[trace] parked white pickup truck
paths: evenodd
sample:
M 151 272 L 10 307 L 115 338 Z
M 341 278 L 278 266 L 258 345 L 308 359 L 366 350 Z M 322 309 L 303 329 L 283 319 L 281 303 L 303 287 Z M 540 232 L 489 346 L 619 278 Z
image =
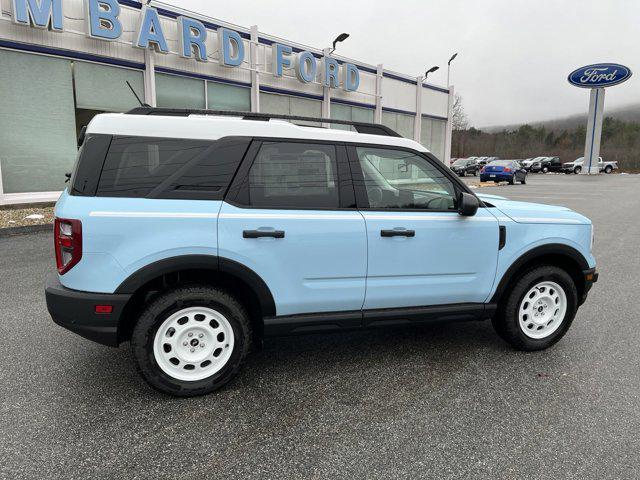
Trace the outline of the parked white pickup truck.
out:
M 584 157 L 580 157 L 574 161 L 565 163 L 562 166 L 562 171 L 565 173 L 572 173 L 579 174 L 582 169 L 584 161 Z M 603 161 L 602 157 L 598 157 L 598 163 L 599 171 L 609 174 L 614 170 L 619 169 L 617 161 Z

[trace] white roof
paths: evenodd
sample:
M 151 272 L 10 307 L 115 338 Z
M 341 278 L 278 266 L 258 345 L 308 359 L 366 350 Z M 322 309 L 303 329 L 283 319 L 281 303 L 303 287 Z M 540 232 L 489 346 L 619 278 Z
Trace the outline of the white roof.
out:
M 214 140 L 229 136 L 240 136 L 286 138 L 365 143 L 404 147 L 426 152 L 426 148 L 419 143 L 402 137 L 364 134 L 344 130 L 299 126 L 284 120 L 273 119 L 268 121 L 243 120 L 239 117 L 204 115 L 190 115 L 186 117 L 151 115 L 134 115 L 118 113 L 114 114 L 99 114 L 92 119 L 87 128 L 87 133 L 115 135 L 124 135 Z

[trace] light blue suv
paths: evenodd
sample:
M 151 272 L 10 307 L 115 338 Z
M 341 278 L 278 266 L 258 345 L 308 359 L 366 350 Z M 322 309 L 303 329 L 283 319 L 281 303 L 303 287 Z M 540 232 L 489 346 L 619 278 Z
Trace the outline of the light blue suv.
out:
M 141 108 L 125 114 L 98 114 L 87 127 L 69 186 L 57 202 L 54 237 L 58 273 L 48 279 L 45 294 L 53 321 L 89 339 L 112 347 L 129 340 L 141 375 L 156 389 L 181 397 L 207 393 L 223 386 L 236 375 L 252 346 L 267 336 L 350 330 L 436 321 L 491 320 L 499 335 L 518 350 L 539 350 L 554 344 L 565 334 L 597 276 L 592 249 L 593 230 L 590 220 L 566 208 L 511 201 L 498 196 L 476 195 L 422 146 L 380 125 L 344 122 L 350 131 L 302 126 L 261 114 L 236 114 Z

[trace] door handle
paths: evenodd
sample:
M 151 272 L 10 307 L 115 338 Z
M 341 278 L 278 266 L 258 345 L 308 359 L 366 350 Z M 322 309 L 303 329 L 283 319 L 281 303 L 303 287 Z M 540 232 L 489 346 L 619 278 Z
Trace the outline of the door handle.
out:
M 281 230 L 243 230 L 243 238 L 260 238 L 264 237 L 281 238 L 285 238 L 285 232 Z
M 381 230 L 381 237 L 391 237 L 400 236 L 409 237 L 413 237 L 415 236 L 415 232 L 414 230 L 410 230 L 402 229 L 403 230 L 396 229 L 393 229 L 389 230 Z

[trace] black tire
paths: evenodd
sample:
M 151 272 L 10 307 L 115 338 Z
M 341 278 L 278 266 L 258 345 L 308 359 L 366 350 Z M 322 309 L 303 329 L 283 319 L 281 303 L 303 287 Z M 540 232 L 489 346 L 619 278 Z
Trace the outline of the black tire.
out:
M 526 174 L 521 181 L 522 186 L 523 185 L 526 184 Z
M 131 344 L 138 371 L 149 385 L 164 393 L 176 396 L 187 397 L 207 394 L 222 387 L 235 377 L 250 351 L 252 342 L 252 325 L 246 310 L 232 295 L 223 290 L 205 285 L 192 285 L 171 289 L 157 297 L 149 303 L 139 318 L 132 333 Z M 166 318 L 172 314 L 189 306 L 200 306 L 210 308 L 219 312 L 226 317 L 232 328 L 234 335 L 233 351 L 224 367 L 210 377 L 195 381 L 185 381 L 174 378 L 163 371 L 156 361 L 153 350 L 154 339 L 156 332 Z
M 575 167 L 573 171 L 575 175 L 576 174 L 580 174 L 581 172 L 581 167 L 579 166 L 577 167 Z
M 553 345 L 563 337 L 570 327 L 577 311 L 578 299 L 577 289 L 573 280 L 567 272 L 557 267 L 549 265 L 543 265 L 524 272 L 512 285 L 505 295 L 495 316 L 492 321 L 495 330 L 501 338 L 518 350 L 532 351 L 545 349 Z M 559 328 L 545 338 L 535 339 L 528 336 L 520 329 L 518 314 L 520 305 L 526 293 L 538 283 L 545 280 L 553 281 L 562 287 L 567 299 L 567 310 Z
M 473 175 L 477 177 L 478 175 L 478 170 L 474 170 Z
M 546 166 L 542 168 L 542 173 L 546 173 L 545 174 L 549 172 L 549 168 Z
M 613 169 L 610 165 L 605 167 L 604 171 L 606 174 L 610 174 L 612 171 Z
M 514 185 L 515 183 L 515 175 L 513 175 L 509 180 L 509 182 L 508 180 L 509 185 Z
M 466 175 L 466 173 L 463 169 L 460 173 L 460 174 L 461 177 L 465 177 Z

